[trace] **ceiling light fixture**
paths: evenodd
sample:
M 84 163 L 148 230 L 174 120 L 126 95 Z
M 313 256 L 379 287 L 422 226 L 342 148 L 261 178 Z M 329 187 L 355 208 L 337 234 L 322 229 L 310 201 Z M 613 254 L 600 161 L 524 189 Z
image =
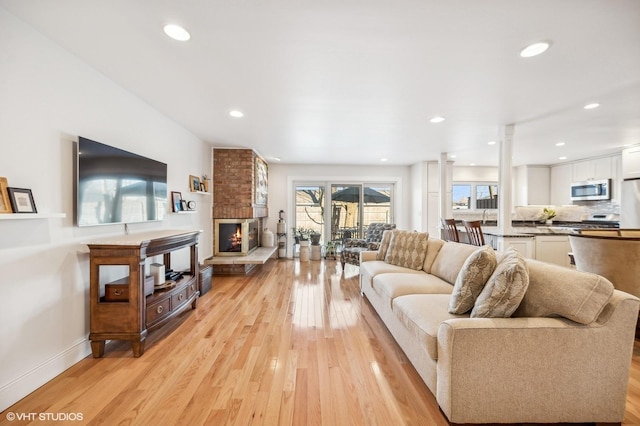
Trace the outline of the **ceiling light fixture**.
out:
M 231 110 L 229 113 L 229 115 L 235 118 L 240 118 L 244 116 L 244 115 L 241 111 L 237 110 Z
M 587 110 L 598 108 L 601 105 L 598 103 L 592 103 L 585 105 L 583 108 Z
M 451 158 L 455 158 L 458 156 L 455 154 L 450 154 L 449 157 Z
M 445 118 L 441 116 L 436 116 L 428 120 L 432 123 L 440 123 L 446 120 L 445 119 Z
M 496 143 L 496 141 L 490 141 L 489 140 L 488 145 L 495 145 Z
M 565 144 L 565 142 L 559 142 L 555 143 L 555 146 L 560 147 L 560 146 L 564 146 Z
M 526 58 L 534 57 L 543 53 L 550 47 L 550 43 L 545 41 L 541 42 L 537 42 L 527 46 L 521 50 L 520 55 L 521 57 Z
M 559 160 L 565 160 L 568 158 L 566 156 L 563 156 L 559 157 Z
M 169 24 L 164 26 L 164 31 L 166 35 L 175 40 L 180 41 L 187 41 L 191 38 L 189 32 L 182 27 L 178 25 L 173 24 Z
M 381 158 L 380 161 L 382 162 L 386 162 L 389 160 L 386 158 Z
M 477 165 L 475 164 L 477 163 L 471 163 L 468 165 L 473 166 Z

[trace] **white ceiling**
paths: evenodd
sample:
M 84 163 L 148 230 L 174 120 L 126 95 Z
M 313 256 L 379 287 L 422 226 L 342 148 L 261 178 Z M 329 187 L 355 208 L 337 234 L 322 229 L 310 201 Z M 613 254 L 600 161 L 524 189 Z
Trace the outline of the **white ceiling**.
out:
M 305 0 L 227 1 L 214 0 L 0 0 L 0 5 L 213 146 L 253 148 L 271 162 L 278 156 L 282 163 L 359 164 L 406 164 L 438 159 L 442 151 L 456 155 L 456 165 L 498 165 L 498 147 L 486 143 L 499 138 L 503 125 L 515 123 L 513 164 L 554 164 L 618 151 L 626 144 L 640 144 L 640 0 L 621 0 Z M 528 59 L 519 58 L 519 51 L 529 43 L 549 39 L 553 46 L 543 55 Z M 177 42 L 166 37 L 161 28 L 168 23 L 182 24 L 193 36 L 189 42 Z M 228 111 L 238 108 L 246 115 L 240 119 L 231 118 Z M 438 114 L 447 118 L 442 124 L 431 124 L 428 119 Z M 588 102 L 599 102 L 602 107 L 588 111 L 581 108 Z

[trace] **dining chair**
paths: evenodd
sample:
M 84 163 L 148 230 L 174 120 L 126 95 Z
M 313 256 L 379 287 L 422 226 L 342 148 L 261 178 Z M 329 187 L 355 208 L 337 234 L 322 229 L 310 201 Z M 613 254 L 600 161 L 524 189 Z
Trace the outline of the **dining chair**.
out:
M 450 241 L 459 242 L 459 236 L 457 228 L 455 223 L 455 219 L 447 219 L 441 218 L 441 221 L 443 229 L 444 237 L 445 241 Z
M 484 237 L 481 226 L 481 221 L 477 220 L 475 221 L 471 221 L 463 220 L 463 224 L 466 230 L 468 241 L 471 245 L 479 246 L 483 246 L 485 244 Z

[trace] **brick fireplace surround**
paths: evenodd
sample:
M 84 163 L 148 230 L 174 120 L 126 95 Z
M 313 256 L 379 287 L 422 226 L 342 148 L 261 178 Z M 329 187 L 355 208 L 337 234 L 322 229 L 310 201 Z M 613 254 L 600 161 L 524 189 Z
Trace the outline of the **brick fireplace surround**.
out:
M 214 149 L 213 158 L 213 219 L 259 219 L 259 230 L 263 229 L 263 218 L 268 217 L 268 206 L 255 204 L 255 190 L 257 178 L 256 173 L 256 160 L 258 156 L 252 149 Z M 223 274 L 247 274 L 255 265 L 250 264 L 244 265 L 232 264 L 234 265 L 212 265 L 214 273 Z M 213 233 L 217 232 L 214 225 Z M 215 234 L 213 236 L 215 245 Z

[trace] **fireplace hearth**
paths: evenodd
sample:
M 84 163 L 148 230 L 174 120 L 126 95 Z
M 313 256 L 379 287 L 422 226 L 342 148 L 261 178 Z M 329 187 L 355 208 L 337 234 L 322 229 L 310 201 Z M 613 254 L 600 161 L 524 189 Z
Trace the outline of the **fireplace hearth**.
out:
M 259 226 L 258 219 L 214 219 L 214 224 L 215 228 L 214 249 L 214 256 L 246 256 L 258 247 L 259 237 Z

